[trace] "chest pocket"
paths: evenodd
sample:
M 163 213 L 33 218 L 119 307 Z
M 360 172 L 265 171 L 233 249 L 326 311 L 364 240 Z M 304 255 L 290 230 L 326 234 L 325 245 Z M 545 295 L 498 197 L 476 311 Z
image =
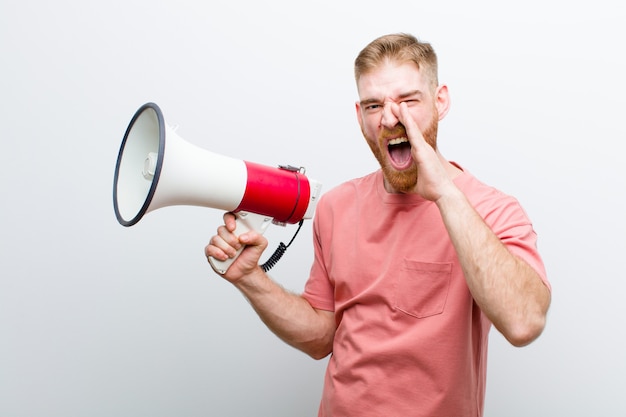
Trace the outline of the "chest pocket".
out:
M 436 263 L 413 261 L 405 259 L 396 280 L 395 293 L 395 308 L 409 315 L 419 318 L 424 318 L 443 313 L 447 299 L 451 280 L 452 263 Z

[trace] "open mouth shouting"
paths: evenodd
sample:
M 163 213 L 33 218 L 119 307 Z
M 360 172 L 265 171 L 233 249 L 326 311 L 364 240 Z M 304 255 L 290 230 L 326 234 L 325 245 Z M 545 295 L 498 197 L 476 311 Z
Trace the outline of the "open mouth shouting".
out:
M 387 151 L 389 156 L 389 160 L 391 164 L 396 170 L 401 171 L 410 167 L 413 162 L 411 152 L 411 145 L 406 136 L 390 139 L 387 143 Z

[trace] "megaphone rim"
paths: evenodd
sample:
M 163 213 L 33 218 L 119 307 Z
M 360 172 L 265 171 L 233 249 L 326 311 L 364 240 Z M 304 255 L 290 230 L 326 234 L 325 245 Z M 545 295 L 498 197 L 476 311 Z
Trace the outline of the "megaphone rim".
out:
M 114 208 L 117 220 L 122 225 L 127 227 L 135 224 L 146 214 L 155 193 L 160 176 L 163 164 L 165 144 L 165 122 L 162 111 L 156 103 L 148 102 L 141 106 L 134 114 L 125 132 L 118 154 L 115 171 L 113 189 Z M 152 109 L 156 114 L 158 122 L 159 140 L 157 160 L 153 179 L 145 200 L 141 208 L 133 218 L 129 220 L 124 219 L 120 211 L 118 203 L 118 181 L 124 150 L 130 133 L 139 117 L 148 109 Z

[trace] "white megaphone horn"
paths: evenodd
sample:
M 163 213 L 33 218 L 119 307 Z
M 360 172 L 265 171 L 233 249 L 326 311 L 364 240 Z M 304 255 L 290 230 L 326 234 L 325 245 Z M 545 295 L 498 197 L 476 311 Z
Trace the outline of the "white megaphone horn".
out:
M 290 166 L 270 167 L 213 153 L 183 140 L 167 124 L 159 107 L 153 103 L 146 103 L 137 110 L 126 131 L 119 152 L 115 170 L 113 196 L 115 215 L 122 226 L 133 226 L 148 212 L 167 206 L 182 205 L 202 206 L 234 212 L 237 218 L 236 235 L 252 230 L 262 234 L 271 222 L 282 225 L 297 223 L 304 219 L 312 219 L 321 189 L 321 183 L 306 177 L 303 168 L 294 168 Z M 217 273 L 224 274 L 236 257 L 223 262 L 210 257 L 210 264 Z

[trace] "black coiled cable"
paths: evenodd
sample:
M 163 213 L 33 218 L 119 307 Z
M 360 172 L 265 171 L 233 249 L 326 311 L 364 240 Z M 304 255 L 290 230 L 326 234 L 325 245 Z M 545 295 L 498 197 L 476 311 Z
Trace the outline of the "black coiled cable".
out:
M 282 241 L 275 251 L 265 263 L 261 265 L 264 272 L 267 272 L 276 265 L 276 264 L 282 257 L 288 248 L 292 243 L 300 230 L 303 224 L 304 220 L 300 220 L 299 225 L 294 235 L 286 246 Z

